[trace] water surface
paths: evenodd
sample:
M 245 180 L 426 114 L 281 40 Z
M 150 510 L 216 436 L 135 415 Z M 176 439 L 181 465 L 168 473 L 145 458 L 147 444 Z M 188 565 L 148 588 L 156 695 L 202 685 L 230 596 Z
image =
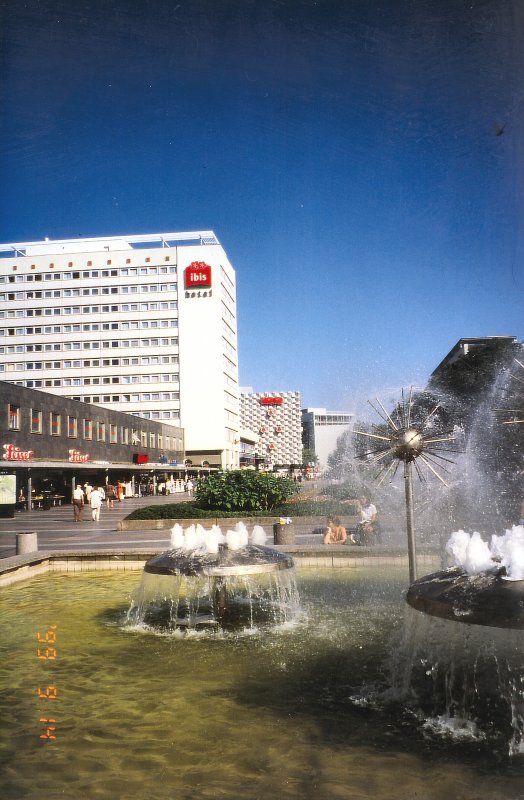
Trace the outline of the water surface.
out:
M 138 573 L 52 574 L 2 590 L 0 603 L 3 625 L 0 670 L 2 696 L 3 776 L 0 787 L 2 800 L 37 798 L 76 800 L 191 800 L 195 798 L 320 800 L 366 798 L 513 800 L 524 796 L 522 768 L 490 750 L 486 742 L 460 742 L 427 736 L 413 718 L 369 705 L 362 696 L 361 685 L 383 687 L 388 680 L 384 667 L 391 635 L 403 624 L 405 573 L 360 569 L 298 572 L 304 620 L 281 630 L 217 635 L 172 636 L 124 626 L 130 596 L 141 578 Z

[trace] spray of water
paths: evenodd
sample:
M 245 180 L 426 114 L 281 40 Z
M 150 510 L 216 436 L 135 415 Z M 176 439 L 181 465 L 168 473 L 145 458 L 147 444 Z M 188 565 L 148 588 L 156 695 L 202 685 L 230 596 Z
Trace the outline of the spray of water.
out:
M 237 551 L 247 547 L 249 543 L 262 546 L 266 543 L 267 536 L 262 526 L 255 524 L 250 535 L 245 522 L 239 521 L 232 530 L 228 530 L 224 536 L 218 525 L 213 525 L 209 530 L 204 528 L 201 524 L 191 525 L 185 529 L 177 522 L 171 529 L 170 545 L 174 549 L 179 549 L 189 552 L 197 552 L 218 553 L 220 544 L 226 543 L 229 549 Z
M 492 570 L 501 566 L 505 568 L 505 580 L 524 580 L 524 526 L 517 525 L 508 530 L 501 536 L 493 535 L 489 544 L 481 538 L 480 533 L 476 531 L 470 534 L 463 530 L 455 531 L 451 536 L 446 546 L 446 552 L 451 558 L 453 565 L 460 567 L 470 576 L 477 575 Z

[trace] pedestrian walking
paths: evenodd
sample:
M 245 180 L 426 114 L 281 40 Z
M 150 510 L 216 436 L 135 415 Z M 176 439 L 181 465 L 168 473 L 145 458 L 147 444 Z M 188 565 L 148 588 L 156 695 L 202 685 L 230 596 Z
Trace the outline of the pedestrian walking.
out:
M 114 502 L 116 495 L 116 491 L 114 486 L 108 483 L 105 490 L 106 502 L 107 508 L 114 508 Z
M 92 521 L 99 521 L 100 517 L 100 510 L 102 505 L 103 497 L 102 493 L 100 488 L 95 488 L 90 492 L 89 503 L 91 508 L 92 516 Z
M 76 485 L 76 486 L 73 492 L 73 502 L 74 522 L 82 522 L 82 515 L 84 504 L 84 492 L 81 485 Z

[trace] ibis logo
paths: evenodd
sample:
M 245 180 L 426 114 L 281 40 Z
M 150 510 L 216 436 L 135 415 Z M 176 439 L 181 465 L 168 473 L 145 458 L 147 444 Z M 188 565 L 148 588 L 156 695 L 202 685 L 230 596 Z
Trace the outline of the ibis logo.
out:
M 198 262 L 194 261 L 184 271 L 184 283 L 185 289 L 192 289 L 211 288 L 212 284 L 212 276 L 211 267 L 204 262 Z

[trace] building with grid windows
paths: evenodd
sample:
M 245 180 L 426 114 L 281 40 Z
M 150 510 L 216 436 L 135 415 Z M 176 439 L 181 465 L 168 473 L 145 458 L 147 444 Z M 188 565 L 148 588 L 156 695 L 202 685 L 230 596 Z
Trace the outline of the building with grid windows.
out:
M 34 388 L 184 428 L 186 456 L 195 466 L 201 464 L 231 468 L 239 465 L 239 407 L 235 272 L 213 231 L 191 232 L 0 244 L 0 379 L 29 388 Z
M 302 466 L 301 422 L 300 411 L 300 392 L 292 392 L 254 393 L 250 388 L 242 388 L 240 396 L 241 442 L 241 464 L 245 466 L 254 466 L 260 468 L 288 469 Z
M 304 448 L 314 452 L 318 460 L 317 465 L 320 472 L 326 470 L 328 457 L 335 449 L 339 438 L 343 433 L 351 429 L 354 417 L 351 413 L 330 412 L 323 408 L 308 408 L 302 410 L 301 418 L 302 424 L 302 439 Z

